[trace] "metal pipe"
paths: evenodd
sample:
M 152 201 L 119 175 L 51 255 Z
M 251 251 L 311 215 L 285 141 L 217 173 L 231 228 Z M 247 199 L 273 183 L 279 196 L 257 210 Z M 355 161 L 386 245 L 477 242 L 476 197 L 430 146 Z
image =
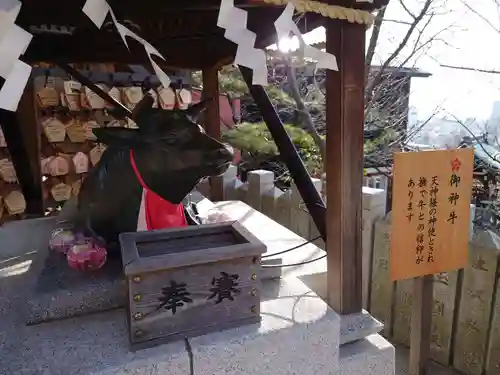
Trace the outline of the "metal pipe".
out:
M 303 162 L 269 98 L 264 88 L 259 85 L 252 85 L 252 70 L 246 67 L 238 66 L 253 98 L 260 111 L 263 118 L 278 148 L 281 157 L 287 166 L 295 184 L 322 238 L 326 243 L 326 207 L 319 193 L 315 187 L 307 170 Z

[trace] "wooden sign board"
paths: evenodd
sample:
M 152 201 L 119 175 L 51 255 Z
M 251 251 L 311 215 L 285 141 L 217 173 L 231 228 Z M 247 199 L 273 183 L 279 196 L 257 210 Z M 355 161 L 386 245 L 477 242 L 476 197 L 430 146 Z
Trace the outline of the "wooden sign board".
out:
M 417 152 L 396 153 L 394 157 L 392 217 L 390 256 L 390 274 L 393 281 L 449 271 L 466 267 L 468 260 L 468 247 L 474 154 L 472 149 L 455 149 Z

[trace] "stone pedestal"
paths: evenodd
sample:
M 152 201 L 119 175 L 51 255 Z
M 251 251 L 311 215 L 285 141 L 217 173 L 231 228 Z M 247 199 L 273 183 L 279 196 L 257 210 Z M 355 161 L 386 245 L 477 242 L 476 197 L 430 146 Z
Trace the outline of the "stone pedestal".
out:
M 126 299 L 126 287 L 123 277 L 121 261 L 117 259 L 109 260 L 103 269 L 90 273 L 81 273 L 70 268 L 64 256 L 56 253 L 50 253 L 47 257 L 33 289 L 33 292 L 27 302 L 27 324 L 35 324 L 45 321 L 83 315 L 123 307 Z
M 34 324 L 49 320 L 64 318 L 107 310 L 124 306 L 125 296 L 125 287 L 123 283 L 121 261 L 117 259 L 109 260 L 105 267 L 98 271 L 90 273 L 81 273 L 70 268 L 62 254 L 50 252 L 48 248 L 48 244 L 52 230 L 56 227 L 56 217 L 20 221 L 7 224 L 0 229 L 0 242 L 2 246 L 0 253 L 2 259 L 30 255 L 30 282 L 19 286 L 27 292 L 27 300 L 20 312 L 27 323 Z
M 12 374 L 19 373 L 30 375 L 40 374 L 63 375 L 77 373 L 84 375 L 154 375 L 159 374 L 181 375 L 190 374 L 191 365 L 196 375 L 251 375 L 274 374 L 283 375 L 352 374 L 393 375 L 394 357 L 393 347 L 379 335 L 373 335 L 363 340 L 339 347 L 341 318 L 333 311 L 302 281 L 292 276 L 283 280 L 270 280 L 263 283 L 262 323 L 194 338 L 132 353 L 128 349 L 125 311 L 119 310 L 33 326 L 21 325 L 13 309 L 0 320 L 0 330 L 8 340 L 2 348 L 3 359 L 0 363 L 0 373 Z M 12 282 L 10 290 L 4 290 L 6 297 L 15 292 L 16 285 Z M 16 283 L 23 282 L 23 276 L 17 275 Z
M 35 303 L 29 287 L 42 281 L 50 267 L 44 269 L 46 257 L 41 256 L 54 223 L 54 219 L 40 219 L 17 223 L 0 228 L 0 241 L 6 245 L 2 259 L 13 258 L 3 263 L 0 272 L 0 348 L 2 354 L 0 373 L 33 375 L 38 374 L 64 375 L 74 373 L 85 375 L 146 375 L 161 374 L 180 375 L 190 374 L 193 366 L 195 375 L 253 375 L 270 374 L 281 375 L 351 374 L 394 375 L 394 347 L 376 333 L 382 326 L 366 312 L 349 316 L 340 316 L 328 307 L 321 297 L 324 293 L 326 264 L 324 259 L 298 267 L 280 267 L 282 280 L 265 280 L 263 284 L 262 323 L 203 336 L 133 353 L 129 352 L 125 310 L 116 310 L 27 327 L 26 320 L 19 312 L 37 305 L 38 311 L 49 308 L 57 312 L 61 302 L 72 302 L 75 314 L 81 312 L 79 303 L 99 308 L 103 306 L 90 289 L 79 295 L 79 302 L 75 303 L 75 291 L 58 290 L 57 298 L 40 299 Z M 220 202 L 216 206 L 239 221 L 267 245 L 268 255 L 302 244 L 305 240 L 241 202 Z M 276 262 L 286 265 L 320 257 L 325 253 L 310 243 L 299 250 L 268 258 L 265 265 L 272 265 Z M 214 206 L 211 202 L 204 201 L 199 205 L 201 210 Z M 92 284 L 102 291 L 102 285 Z M 119 291 L 118 282 L 113 290 Z M 49 284 L 58 285 L 53 279 Z

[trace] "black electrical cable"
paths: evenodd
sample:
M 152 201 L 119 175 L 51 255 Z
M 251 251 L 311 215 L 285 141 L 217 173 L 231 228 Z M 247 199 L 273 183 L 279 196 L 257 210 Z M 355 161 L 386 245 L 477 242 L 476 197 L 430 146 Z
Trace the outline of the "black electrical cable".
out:
M 318 258 L 301 262 L 292 264 L 278 265 L 261 265 L 261 268 L 274 268 L 287 267 L 298 266 L 314 262 L 322 259 L 326 257 L 327 256 L 326 254 Z
M 287 267 L 298 266 L 314 262 L 322 259 L 326 257 L 326 254 L 318 258 L 301 262 L 292 264 L 276 265 L 261 265 L 261 268 L 276 268 Z M 276 253 L 271 254 L 264 256 L 262 256 L 262 258 L 266 258 L 286 253 L 295 250 L 308 244 L 320 238 L 321 238 L 321 236 L 317 236 L 301 244 L 283 251 Z
M 318 236 L 313 238 L 301 244 L 291 248 L 275 253 L 267 255 L 262 256 L 263 259 L 266 258 L 272 257 L 278 255 L 279 255 L 295 250 L 308 244 L 311 243 L 311 242 L 321 238 L 321 235 Z

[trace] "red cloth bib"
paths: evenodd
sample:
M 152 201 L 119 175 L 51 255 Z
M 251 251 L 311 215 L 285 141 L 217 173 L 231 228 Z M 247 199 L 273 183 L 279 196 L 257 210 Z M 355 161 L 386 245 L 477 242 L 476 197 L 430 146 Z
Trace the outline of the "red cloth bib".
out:
M 149 230 L 170 228 L 187 226 L 188 224 L 185 215 L 184 209 L 182 204 L 174 204 L 164 199 L 152 191 L 147 187 L 138 170 L 133 155 L 133 151 L 130 149 L 130 162 L 138 180 L 143 188 L 143 201 L 141 204 L 140 211 L 144 209 L 144 212 L 139 212 L 138 221 L 145 217 L 145 229 Z M 144 226 L 139 223 L 138 222 L 138 229 Z

